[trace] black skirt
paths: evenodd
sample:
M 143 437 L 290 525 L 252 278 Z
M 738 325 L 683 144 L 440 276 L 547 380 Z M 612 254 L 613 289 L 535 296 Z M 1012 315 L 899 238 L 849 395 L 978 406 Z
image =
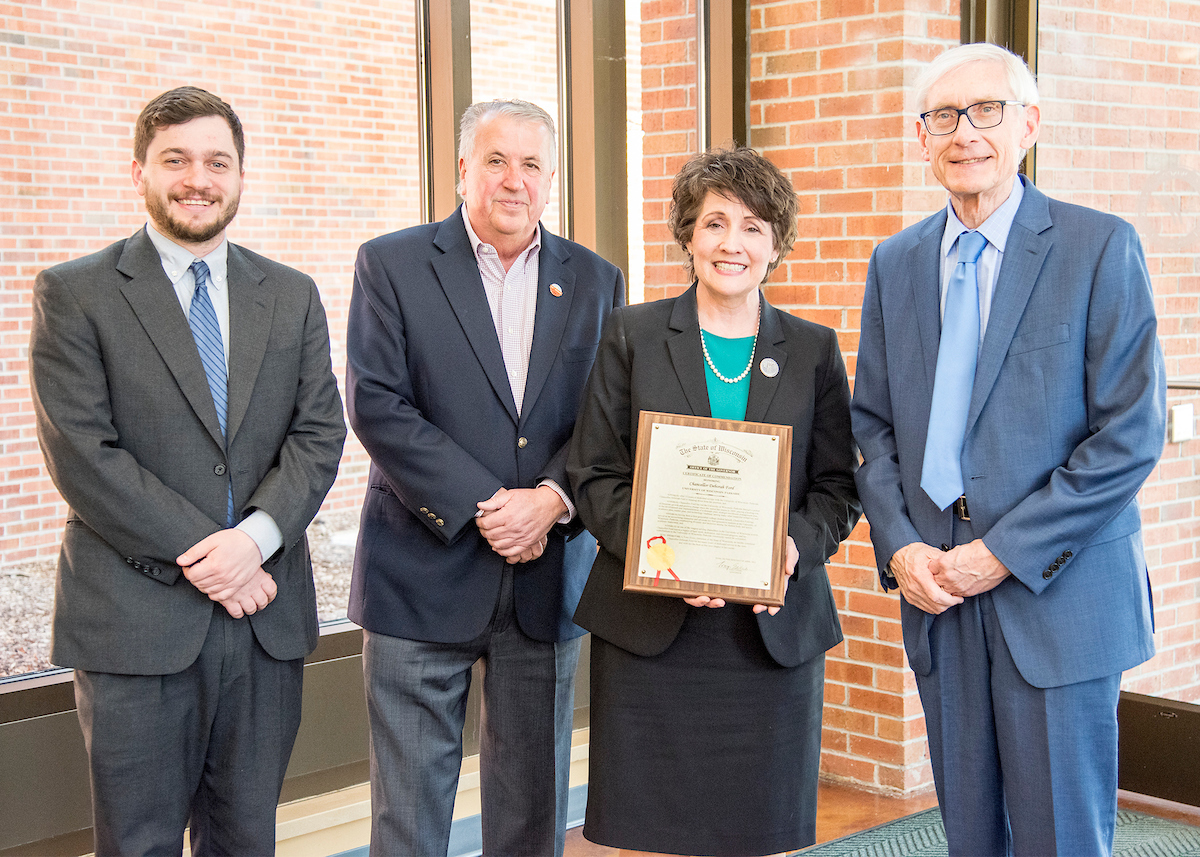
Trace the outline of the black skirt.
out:
M 792 669 L 781 667 L 767 653 L 750 606 L 730 605 L 723 608 L 690 608 L 679 635 L 663 655 L 639 657 L 594 636 L 592 640 L 588 798 L 584 834 L 587 839 L 606 846 L 646 851 L 721 857 L 773 854 L 805 847 L 815 842 L 816 794 L 820 755 L 824 655 Z

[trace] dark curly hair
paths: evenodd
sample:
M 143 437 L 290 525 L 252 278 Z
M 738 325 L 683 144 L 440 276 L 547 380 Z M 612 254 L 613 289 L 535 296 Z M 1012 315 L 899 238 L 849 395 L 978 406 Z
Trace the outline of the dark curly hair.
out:
M 167 127 L 184 124 L 194 119 L 209 116 L 217 116 L 225 120 L 230 128 L 238 160 L 239 171 L 244 167 L 244 133 L 240 120 L 229 104 L 218 97 L 202 89 L 191 86 L 184 86 L 162 93 L 147 104 L 139 116 L 135 126 L 133 151 L 135 159 L 144 165 L 150 142 L 159 131 Z
M 676 242 L 683 248 L 690 242 L 705 199 L 710 191 L 741 202 L 757 217 L 770 224 L 776 256 L 768 266 L 765 277 L 769 276 L 791 250 L 797 235 L 798 205 L 793 185 L 776 166 L 752 148 L 740 146 L 732 149 L 711 150 L 691 157 L 684 165 L 673 181 L 672 202 L 668 225 Z M 695 274 L 692 258 L 688 255 L 686 267 L 689 278 L 694 278 Z

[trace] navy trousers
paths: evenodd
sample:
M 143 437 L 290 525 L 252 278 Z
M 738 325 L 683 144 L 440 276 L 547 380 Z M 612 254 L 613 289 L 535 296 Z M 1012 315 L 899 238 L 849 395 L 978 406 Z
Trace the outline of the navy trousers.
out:
M 1037 688 L 1024 681 L 1011 656 L 989 594 L 984 592 L 932 619 L 929 634 L 933 668 L 928 676 L 916 676 L 924 710 L 933 771 L 951 857 L 1045 857 L 1075 855 L 1094 857 L 1112 854 L 1117 789 L 1117 708 L 1121 674 L 1059 687 Z M 959 544 L 972 540 L 968 523 L 956 521 L 955 540 Z

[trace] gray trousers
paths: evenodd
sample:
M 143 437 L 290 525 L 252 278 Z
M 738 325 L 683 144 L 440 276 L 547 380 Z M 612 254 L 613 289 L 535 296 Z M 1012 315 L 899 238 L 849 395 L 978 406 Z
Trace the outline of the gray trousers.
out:
M 192 855 L 265 855 L 274 854 L 276 805 L 300 720 L 304 660 L 276 661 L 261 648 L 247 619 L 233 620 L 223 608 L 215 607 L 207 638 L 197 660 L 181 673 L 144 676 L 75 671 L 75 689 L 78 712 L 88 754 L 93 802 L 93 821 L 96 857 L 107 855 L 180 855 L 190 818 Z
M 520 631 L 513 608 L 512 569 L 506 568 L 495 615 L 480 637 L 463 644 L 428 643 L 364 632 L 363 662 L 371 737 L 370 764 L 372 808 L 371 853 L 377 857 L 446 855 L 462 754 L 462 737 L 472 665 L 483 660 L 483 709 L 480 760 L 483 850 L 488 857 L 561 857 L 564 849 L 575 672 L 581 639 L 552 644 L 533 640 Z

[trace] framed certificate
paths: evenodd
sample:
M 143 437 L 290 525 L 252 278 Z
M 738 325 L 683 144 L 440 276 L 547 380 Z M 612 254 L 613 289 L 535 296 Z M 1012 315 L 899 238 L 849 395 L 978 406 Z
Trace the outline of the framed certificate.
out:
M 782 606 L 787 582 L 783 570 L 787 532 L 792 427 L 644 411 L 640 413 L 624 583 L 624 590 L 679 597 L 707 596 L 735 602 Z

